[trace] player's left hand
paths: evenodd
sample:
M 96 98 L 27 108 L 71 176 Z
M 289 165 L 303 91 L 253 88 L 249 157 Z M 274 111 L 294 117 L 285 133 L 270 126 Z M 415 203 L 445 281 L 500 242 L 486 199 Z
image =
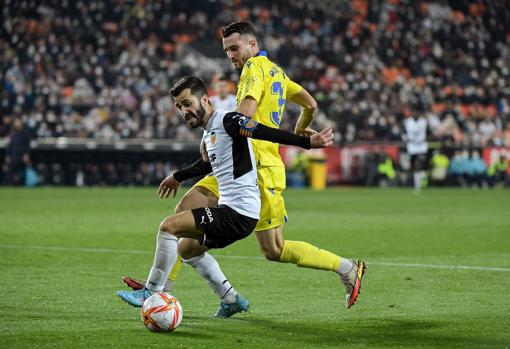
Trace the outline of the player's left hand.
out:
M 159 188 L 158 189 L 158 194 L 160 198 L 168 198 L 170 194 L 172 194 L 172 198 L 175 198 L 177 192 L 181 184 L 179 181 L 178 181 L 171 175 L 172 176 L 167 176 L 160 184 Z
M 295 134 L 298 135 L 303 136 L 307 136 L 309 137 L 313 135 L 318 133 L 318 132 L 310 127 L 308 127 L 304 129 L 296 128 L 295 130 Z
M 333 129 L 330 127 L 326 128 L 325 128 L 321 131 L 311 136 L 310 137 L 310 142 L 311 148 L 321 148 L 329 146 L 333 144 L 333 140 L 334 136 Z

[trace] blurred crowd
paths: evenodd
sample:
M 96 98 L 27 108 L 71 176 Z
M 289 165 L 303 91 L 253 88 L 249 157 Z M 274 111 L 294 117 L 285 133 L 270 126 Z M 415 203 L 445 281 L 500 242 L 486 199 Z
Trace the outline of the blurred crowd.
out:
M 234 20 L 251 20 L 258 29 L 260 46 L 268 51 L 270 58 L 285 68 L 290 76 L 309 90 L 318 100 L 320 107 L 319 123 L 333 125 L 338 131 L 338 141 L 400 141 L 402 134 L 402 118 L 419 112 L 428 119 L 431 139 L 460 146 L 510 145 L 510 2 L 506 0 L 413 1 L 409 0 L 368 1 L 360 0 L 290 1 L 228 0 L 95 1 L 39 1 L 5 0 L 2 9 L 0 44 L 0 137 L 7 137 L 16 119 L 21 119 L 33 137 L 91 137 L 107 139 L 130 138 L 165 138 L 187 140 L 197 139 L 200 134 L 188 130 L 177 115 L 167 92 L 171 82 L 182 75 L 192 73 L 186 63 L 178 60 L 178 53 L 186 45 L 202 42 L 216 42 L 220 46 L 220 27 Z M 290 108 L 283 127 L 292 128 L 297 112 Z M 226 74 L 236 80 L 232 70 L 218 73 L 218 77 Z

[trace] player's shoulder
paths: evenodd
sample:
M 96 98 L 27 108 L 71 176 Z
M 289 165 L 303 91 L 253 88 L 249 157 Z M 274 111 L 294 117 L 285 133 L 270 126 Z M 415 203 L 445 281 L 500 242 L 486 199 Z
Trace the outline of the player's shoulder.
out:
M 267 61 L 267 57 L 263 56 L 252 56 L 254 57 L 250 57 L 246 62 L 243 68 L 250 69 L 251 69 L 258 66 L 262 66 L 264 63 L 264 61 Z
M 244 124 L 244 123 L 252 120 L 245 115 L 236 111 L 225 111 L 225 113 L 223 117 L 223 121 L 224 125 L 232 123 L 236 123 L 240 125 Z

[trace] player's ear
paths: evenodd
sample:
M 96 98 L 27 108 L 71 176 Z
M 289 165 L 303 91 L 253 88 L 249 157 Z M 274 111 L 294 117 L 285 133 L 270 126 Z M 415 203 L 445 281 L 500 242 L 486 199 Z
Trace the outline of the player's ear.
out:
M 209 101 L 209 96 L 206 94 L 204 94 L 201 98 L 201 102 L 202 106 L 204 106 L 211 103 Z

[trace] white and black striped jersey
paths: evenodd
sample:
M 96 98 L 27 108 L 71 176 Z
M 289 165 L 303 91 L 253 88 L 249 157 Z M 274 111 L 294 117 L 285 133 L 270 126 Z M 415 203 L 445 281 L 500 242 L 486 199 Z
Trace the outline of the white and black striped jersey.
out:
M 247 138 L 248 134 L 242 136 L 243 132 L 248 133 L 258 125 L 239 113 L 216 110 L 211 116 L 204 131 L 203 138 L 212 169 L 217 179 L 220 195 L 218 204 L 228 206 L 241 214 L 259 220 L 260 203 L 260 194 L 258 186 L 256 165 L 250 139 Z
M 428 149 L 428 144 L 426 139 L 427 131 L 427 122 L 425 118 L 421 117 L 416 119 L 411 117 L 404 120 L 406 136 L 407 134 L 407 152 L 412 155 L 419 154 L 423 154 L 427 153 Z
M 220 197 L 218 204 L 228 206 L 238 213 L 251 218 L 259 219 L 260 204 L 260 194 L 257 181 L 257 170 L 254 155 L 249 137 L 277 143 L 297 146 L 307 149 L 311 148 L 310 137 L 304 137 L 285 131 L 263 125 L 237 112 L 231 112 L 215 110 L 209 119 L 204 131 L 203 138 L 210 163 L 205 161 L 201 158 L 190 166 L 175 172 L 173 176 L 178 182 L 200 175 L 208 174 L 212 170 L 217 179 Z

